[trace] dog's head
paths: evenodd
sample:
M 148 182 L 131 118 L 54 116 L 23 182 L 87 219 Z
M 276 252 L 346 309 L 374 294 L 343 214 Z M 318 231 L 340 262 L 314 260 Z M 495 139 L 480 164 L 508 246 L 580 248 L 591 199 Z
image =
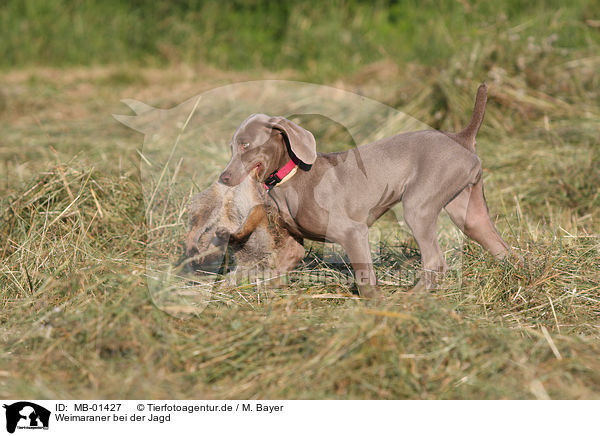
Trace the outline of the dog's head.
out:
M 272 117 L 262 114 L 254 114 L 247 118 L 237 129 L 232 139 L 232 158 L 218 180 L 228 186 L 235 186 L 239 184 L 251 173 L 261 182 L 265 180 L 267 176 L 291 159 L 296 159 L 301 169 L 308 170 L 316 159 L 316 142 L 311 132 L 282 117 Z

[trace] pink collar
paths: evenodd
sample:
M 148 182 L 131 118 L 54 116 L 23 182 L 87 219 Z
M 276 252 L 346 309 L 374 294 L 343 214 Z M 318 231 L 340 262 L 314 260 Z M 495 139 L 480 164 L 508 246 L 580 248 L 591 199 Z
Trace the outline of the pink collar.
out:
M 286 180 L 286 177 L 291 177 L 297 168 L 297 164 L 292 160 L 290 160 L 282 167 L 278 170 L 270 174 L 264 181 L 264 185 L 267 191 L 271 189 L 276 185 Z

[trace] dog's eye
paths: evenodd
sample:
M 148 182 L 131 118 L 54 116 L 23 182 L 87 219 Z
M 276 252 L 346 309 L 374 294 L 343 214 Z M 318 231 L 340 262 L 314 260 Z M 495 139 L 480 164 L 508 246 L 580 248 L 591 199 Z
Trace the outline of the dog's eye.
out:
M 243 142 L 245 143 L 240 143 L 240 148 L 241 150 L 245 150 L 249 147 L 249 143 L 247 142 Z

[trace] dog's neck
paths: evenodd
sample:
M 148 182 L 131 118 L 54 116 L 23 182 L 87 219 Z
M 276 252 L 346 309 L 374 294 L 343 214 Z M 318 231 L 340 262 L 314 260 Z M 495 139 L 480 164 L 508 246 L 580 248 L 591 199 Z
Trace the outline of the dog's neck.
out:
M 277 170 L 271 173 L 264 182 L 264 185 L 267 191 L 271 189 L 284 183 L 290 179 L 296 174 L 298 167 L 294 161 L 290 159 L 288 162 Z
M 285 146 L 284 146 L 279 149 L 279 155 L 277 159 L 274 160 L 278 163 L 277 164 L 276 168 L 274 168 L 274 172 L 281 168 L 285 166 L 291 159 L 291 157 L 288 153 Z
M 281 149 L 279 158 L 275 160 L 278 162 L 277 166 L 264 181 L 264 185 L 267 191 L 286 182 L 296 174 L 298 167 L 292 158 L 285 149 Z

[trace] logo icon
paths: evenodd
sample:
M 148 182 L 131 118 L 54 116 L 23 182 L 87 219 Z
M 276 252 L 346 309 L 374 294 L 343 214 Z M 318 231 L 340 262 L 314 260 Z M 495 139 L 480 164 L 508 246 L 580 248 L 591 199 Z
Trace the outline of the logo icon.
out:
M 51 412 L 45 408 L 34 403 L 25 401 L 21 401 L 8 405 L 2 405 L 6 410 L 6 428 L 9 433 L 14 433 L 16 429 L 48 429 Z

